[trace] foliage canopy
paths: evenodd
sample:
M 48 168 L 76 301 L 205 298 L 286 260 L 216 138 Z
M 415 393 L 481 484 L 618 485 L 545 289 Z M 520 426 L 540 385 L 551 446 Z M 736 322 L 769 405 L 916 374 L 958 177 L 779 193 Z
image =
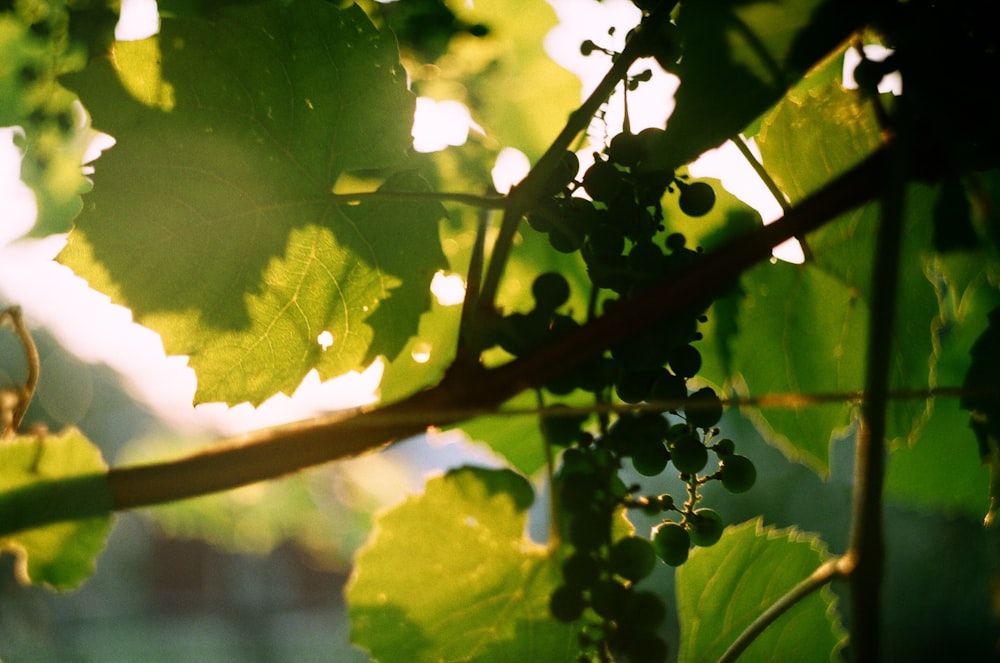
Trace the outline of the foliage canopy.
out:
M 634 1 L 635 27 L 617 48 L 599 25 L 581 49 L 609 72 L 580 105 L 575 80 L 541 54 L 541 41 L 556 19 L 545 2 L 408 0 L 348 6 L 322 0 L 208 3 L 163 1 L 159 33 L 141 41 L 114 41 L 112 3 L 41 0 L 0 5 L 0 125 L 22 126 L 23 177 L 40 200 L 36 236 L 71 230 L 59 260 L 160 335 L 168 354 L 187 356 L 199 379 L 195 402 L 261 403 L 276 393 L 290 394 L 312 370 L 324 380 L 383 361 L 382 401 L 368 412 L 323 417 L 256 433 L 178 460 L 108 469 L 78 430 L 39 437 L 18 427 L 33 384 L 6 389 L 16 405 L 0 408 L 0 545 L 18 552 L 29 581 L 69 589 L 87 578 L 110 527 L 110 513 L 225 490 L 384 446 L 436 426 L 459 426 L 505 458 L 505 469 L 461 468 L 427 482 L 426 491 L 381 516 L 357 558 L 348 593 L 354 642 L 380 661 L 413 660 L 687 660 L 839 660 L 845 646 L 856 661 L 878 661 L 883 497 L 939 511 L 993 516 L 1000 493 L 1000 451 L 997 440 L 997 183 L 997 100 L 968 72 L 995 71 L 998 51 L 984 2 Z M 727 525 L 711 507 L 711 481 L 744 493 L 759 475 L 729 435 L 721 406 L 748 416 L 770 444 L 823 478 L 830 476 L 832 441 L 852 434 L 856 445 L 854 514 L 847 550 L 834 556 L 817 536 L 752 520 Z M 699 155 L 730 140 L 740 147 L 785 213 L 771 226 L 713 179 L 691 177 L 688 167 Z M 417 95 L 465 102 L 486 134 L 435 154 L 413 152 L 411 129 Z M 631 128 L 626 104 L 654 67 L 677 77 L 676 107 L 663 127 Z M 643 588 L 654 548 L 675 572 L 680 642 L 663 642 L 663 598 Z M 535 165 L 508 194 L 492 191 L 488 173 L 502 147 L 523 150 Z M 527 512 L 537 499 L 533 478 L 546 486 L 551 531 L 543 544 L 525 536 Z M 449 306 L 430 292 L 434 276 L 464 274 L 465 303 Z M 96 129 L 117 140 L 86 177 L 79 162 Z M 849 84 L 844 58 L 874 43 L 892 49 L 884 60 L 862 59 Z M 773 247 L 792 237 L 804 246 L 803 265 L 768 260 Z M 848 583 L 851 620 L 842 620 L 830 581 Z M 902 76 L 903 94 L 880 92 L 879 83 L 889 74 Z M 625 102 L 625 127 L 607 124 L 609 106 Z M 640 513 L 662 520 L 645 531 Z M 598 142 L 582 142 L 594 124 Z

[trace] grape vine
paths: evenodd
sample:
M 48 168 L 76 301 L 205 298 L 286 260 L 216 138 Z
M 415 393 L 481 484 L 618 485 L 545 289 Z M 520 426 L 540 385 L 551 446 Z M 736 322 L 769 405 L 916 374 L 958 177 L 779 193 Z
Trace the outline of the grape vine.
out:
M 691 388 L 688 381 L 696 377 L 703 361 L 696 346 L 711 298 L 703 298 L 697 304 L 650 327 L 635 338 L 619 343 L 545 384 L 544 393 L 557 400 L 546 405 L 540 420 L 547 444 L 562 451 L 554 477 L 554 536 L 565 544 L 561 583 L 551 594 L 550 611 L 557 620 L 583 623 L 580 633 L 580 661 L 611 661 L 620 652 L 633 661 L 663 661 L 669 648 L 657 633 L 668 610 L 660 596 L 636 586 L 653 571 L 657 558 L 674 567 L 684 563 L 692 546 L 710 547 L 722 537 L 723 521 L 715 510 L 700 505 L 702 485 L 716 480 L 733 493 L 746 492 L 757 477 L 753 462 L 735 452 L 735 443 L 717 428 L 723 412 L 721 400 L 711 387 Z M 649 156 L 663 129 L 652 128 L 633 133 L 627 128 L 612 138 L 581 176 L 578 155 L 565 151 L 545 191 L 547 196 L 525 214 L 530 231 L 544 233 L 555 252 L 580 254 L 592 283 L 586 318 L 605 312 L 702 259 L 701 248 L 689 248 L 684 234 L 668 231 L 670 213 L 698 217 L 708 214 L 716 200 L 711 184 L 649 166 Z M 538 275 L 532 284 L 533 310 L 500 316 L 492 342 L 517 358 L 581 326 L 567 306 L 571 286 L 561 274 L 548 272 Z M 557 399 L 579 390 L 592 394 L 596 403 L 635 406 L 612 417 L 573 413 Z M 688 489 L 683 499 L 626 481 L 627 468 L 654 483 L 671 465 Z M 632 508 L 663 519 L 647 536 L 617 532 L 615 522 Z M 670 212 L 663 207 L 674 197 Z
M 168 353 L 189 355 L 206 398 L 264 400 L 316 368 L 323 379 L 379 356 L 388 360 L 383 403 L 369 410 L 326 416 L 238 436 L 190 457 L 108 469 L 96 454 L 83 466 L 60 462 L 60 451 L 90 445 L 72 431 L 56 437 L 20 426 L 38 375 L 38 358 L 16 307 L 0 312 L 0 327 L 11 322 L 29 360 L 28 379 L 0 389 L 0 450 L 5 459 L 0 506 L 0 545 L 52 568 L 31 578 L 46 583 L 76 562 L 60 542 L 31 543 L 32 534 L 55 524 L 126 510 L 231 489 L 366 451 L 498 409 L 525 389 L 538 403 L 503 412 L 537 418 L 545 453 L 501 471 L 467 468 L 428 482 L 426 494 L 382 521 L 357 563 L 349 597 L 356 642 L 381 660 L 529 660 L 524 652 L 585 662 L 733 659 L 752 645 L 759 651 L 803 623 L 777 619 L 804 601 L 823 639 L 809 660 L 835 657 L 843 644 L 832 599 L 822 595 L 832 579 L 850 584 L 853 657 L 878 661 L 885 554 L 882 495 L 902 486 L 934 507 L 961 501 L 945 493 L 968 476 L 907 473 L 932 452 L 914 442 L 926 431 L 955 431 L 954 417 L 929 399 L 961 394 L 991 476 L 989 522 L 1000 504 L 1000 463 L 995 442 L 994 314 L 977 344 L 976 315 L 995 303 L 995 239 L 987 213 L 995 185 L 995 101 L 969 78 L 996 60 L 996 42 L 978 5 L 963 1 L 954 11 L 927 0 L 868 8 L 858 1 L 714 3 L 632 0 L 641 17 L 619 52 L 603 39 L 583 40 L 578 53 L 611 62 L 608 73 L 578 108 L 576 91 L 531 147 L 535 166 L 508 194 L 472 194 L 485 170 L 452 179 L 439 162 L 407 151 L 413 97 L 468 90 L 469 109 L 496 142 L 456 161 L 481 167 L 496 145 L 519 145 L 474 105 L 511 89 L 431 84 L 446 77 L 452 39 L 491 49 L 510 27 L 440 1 L 340 9 L 318 0 L 255 3 L 198 11 L 168 2 L 157 46 L 116 42 L 113 55 L 85 64 L 71 37 L 81 29 L 96 54 L 111 46 L 106 3 L 62 3 L 46 18 L 20 16 L 47 3 L 15 3 L 0 16 L 0 42 L 17 47 L 1 80 L 17 93 L 0 115 L 25 128 L 25 182 L 68 161 L 73 175 L 40 200 L 44 235 L 75 215 L 83 182 L 76 150 L 91 131 L 71 97 L 77 93 L 95 123 L 120 141 L 100 162 L 62 260 L 162 332 Z M 785 452 L 830 473 L 828 432 L 857 421 L 850 541 L 832 558 L 817 534 L 724 520 L 719 488 L 739 496 L 753 488 L 765 460 L 722 412 L 733 404 L 711 388 L 729 376 L 753 394 L 733 400 L 759 406 Z M 732 136 L 785 213 L 768 228 L 732 223 L 733 198 L 683 165 Z M 668 127 L 631 130 L 628 98 L 653 78 L 642 57 L 680 78 Z M 549 548 L 525 538 L 525 516 L 535 497 L 528 480 L 545 455 L 550 502 Z M 430 275 L 467 266 L 465 302 L 448 317 L 427 295 Z M 842 411 L 794 431 L 763 412 L 787 395 L 800 408 L 837 402 Z M 810 234 L 803 267 L 760 265 L 782 239 L 804 236 L 850 211 L 851 220 Z M 896 50 L 879 64 L 862 56 L 855 92 L 839 78 L 843 52 L 875 41 Z M 927 108 L 952 121 L 962 87 L 973 87 L 970 119 L 949 140 Z M 755 343 L 804 331 L 827 346 L 792 340 L 781 356 L 755 357 Z M 254 195 L 228 200 L 203 173 L 182 176 L 194 154 L 203 169 Z M 414 373 L 407 350 L 428 340 L 437 362 Z M 611 127 L 608 99 L 615 88 L 624 89 L 624 128 Z M 845 318 L 841 338 L 808 327 L 816 315 Z M 663 565 L 676 568 L 676 601 L 654 587 Z M 878 82 L 901 71 L 908 96 L 888 99 Z M 731 601 L 722 590 L 766 577 L 766 589 Z M 926 75 L 967 59 L 971 64 L 941 88 Z M 210 287 L 189 266 L 206 255 L 221 278 Z M 748 554 L 736 580 L 719 578 L 735 549 Z M 377 190 L 354 192 L 351 173 L 386 180 Z M 917 417 L 885 410 L 917 394 Z M 257 368 L 259 375 L 235 386 L 232 365 Z M 581 151 L 578 138 L 596 125 L 599 146 Z M 473 643 L 464 631 L 475 623 L 496 637 Z M 254 252 L 230 240 L 253 225 Z M 258 355 L 229 355 L 240 334 Z M 815 368 L 838 375 L 836 382 L 802 380 Z M 79 19 L 91 4 L 100 20 L 88 29 Z M 165 95 L 136 98 L 155 78 Z M 462 623 L 438 630 L 445 613 L 462 614 Z M 164 149 L 157 142 L 166 129 L 182 139 Z M 334 351 L 317 347 L 316 336 L 336 336 Z M 685 638 L 664 640 L 675 616 Z M 77 583 L 91 571 L 78 568 L 60 587 Z M 512 605 L 494 624 L 495 600 Z M 721 299 L 740 278 L 741 297 Z M 410 79 L 410 58 L 428 58 Z M 903 457 L 894 480 L 885 461 Z M 445 206 L 463 217 L 440 223 Z M 933 205 L 933 236 L 922 237 Z M 868 362 L 852 360 L 866 342 Z M 37 473 L 42 446 L 50 466 Z M 437 509 L 432 527 L 421 509 Z M 751 137 L 763 156 L 749 157 Z

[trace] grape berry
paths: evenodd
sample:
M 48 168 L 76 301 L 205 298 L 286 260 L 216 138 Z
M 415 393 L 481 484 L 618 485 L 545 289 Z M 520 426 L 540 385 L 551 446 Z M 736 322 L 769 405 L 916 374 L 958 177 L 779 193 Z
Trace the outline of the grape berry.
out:
M 561 622 L 580 622 L 580 661 L 611 661 L 619 652 L 633 662 L 666 660 L 668 647 L 657 633 L 667 613 L 661 596 L 637 588 L 661 563 L 676 567 L 686 562 L 693 546 L 713 546 L 723 535 L 724 521 L 715 510 L 701 506 L 701 486 L 715 480 L 735 494 L 751 489 L 757 476 L 751 460 L 737 453 L 731 438 L 718 439 L 723 403 L 710 387 L 693 388 L 689 382 L 702 368 L 698 328 L 711 301 L 703 301 L 646 329 L 545 385 L 547 393 L 559 397 L 580 390 L 592 393 L 597 403 L 621 405 L 611 414 L 583 415 L 556 402 L 543 408 L 539 425 L 549 446 L 562 455 L 552 483 L 562 549 L 561 583 L 550 596 L 550 612 Z M 525 214 L 529 228 L 545 235 L 555 251 L 580 254 L 592 283 L 587 317 L 612 310 L 617 304 L 689 267 L 701 258 L 701 249 L 689 247 L 683 234 L 670 231 L 670 205 L 686 216 L 701 217 L 713 209 L 716 195 L 711 184 L 657 169 L 650 159 L 663 132 L 662 128 L 618 133 L 580 176 L 577 156 L 568 152 L 546 190 L 547 199 Z M 557 271 L 538 274 L 531 287 L 535 308 L 499 316 L 494 343 L 517 357 L 579 327 L 579 312 L 572 310 L 573 286 Z M 638 475 L 653 480 L 672 468 L 688 488 L 683 502 L 667 494 L 644 495 L 640 485 L 627 485 L 621 476 L 627 460 Z M 663 519 L 647 536 L 622 532 L 623 516 L 631 508 Z

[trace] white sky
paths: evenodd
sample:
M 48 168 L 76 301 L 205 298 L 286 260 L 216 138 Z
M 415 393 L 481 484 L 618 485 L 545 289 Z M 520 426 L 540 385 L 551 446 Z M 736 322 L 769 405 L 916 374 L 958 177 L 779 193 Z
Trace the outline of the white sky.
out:
M 83 281 L 52 260 L 64 244 L 63 236 L 9 243 L 30 228 L 35 216 L 34 196 L 19 180 L 19 157 L 11 129 L 0 129 L 0 278 L 0 297 L 10 303 L 21 305 L 29 325 L 46 327 L 65 348 L 89 362 L 104 362 L 120 373 L 130 391 L 173 425 L 182 429 L 224 434 L 305 418 L 329 409 L 356 406 L 373 401 L 382 369 L 378 362 L 367 371 L 320 383 L 316 371 L 309 373 L 293 397 L 276 396 L 256 410 L 245 404 L 232 409 L 218 403 L 191 408 L 196 380 L 184 357 L 165 357 L 159 335 L 132 322 L 129 310 L 111 304 L 107 297 L 89 289 Z M 579 54 L 579 44 L 588 37 L 609 48 L 621 48 L 628 27 L 636 22 L 636 7 L 628 0 L 606 0 L 600 4 L 573 0 L 550 0 L 562 22 L 546 39 L 546 48 L 560 64 L 581 77 L 586 95 L 603 73 L 599 53 L 585 58 Z M 721 148 L 691 167 L 692 175 L 722 177 L 725 188 L 759 208 L 768 222 L 780 215 L 780 208 L 732 145 Z M 464 107 L 453 102 L 438 103 L 420 100 L 414 130 L 417 149 L 429 151 L 463 143 L 471 131 L 482 132 Z M 628 97 L 633 131 L 663 123 L 672 106 L 675 79 L 659 74 Z M 155 32 L 156 0 L 123 0 L 123 16 L 129 17 L 116 32 L 119 38 L 139 38 Z M 501 167 L 496 174 L 498 187 L 508 187 L 522 175 L 528 161 L 508 150 L 503 163 L 516 163 L 513 171 Z M 622 122 L 622 103 L 611 103 L 606 118 L 609 132 L 616 133 Z M 615 38 L 592 34 L 594 26 L 616 25 Z M 459 284 L 442 276 L 438 283 Z M 635 73 L 650 65 L 636 66 Z

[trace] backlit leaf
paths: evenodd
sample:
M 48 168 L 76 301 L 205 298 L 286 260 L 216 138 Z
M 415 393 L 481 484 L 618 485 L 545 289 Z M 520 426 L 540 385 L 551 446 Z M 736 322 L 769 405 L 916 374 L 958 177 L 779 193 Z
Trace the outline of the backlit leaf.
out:
M 694 549 L 687 561 L 677 569 L 677 608 L 681 632 L 681 645 L 678 660 L 693 663 L 716 661 L 761 612 L 818 568 L 827 558 L 825 547 L 817 537 L 788 529 L 780 530 L 766 526 L 758 519 L 725 529 L 721 540 L 711 547 Z M 798 602 L 762 633 L 739 658 L 740 662 L 791 661 L 836 661 L 846 636 L 835 610 L 836 602 L 829 588 L 825 587 Z
M 60 434 L 25 435 L 0 443 L 0 519 L 6 527 L 14 527 L 21 518 L 30 518 L 36 514 L 19 511 L 26 505 L 38 510 L 47 500 L 69 520 L 75 517 L 74 512 L 105 513 L 101 516 L 92 516 L 20 531 L 10 536 L 0 537 L 0 550 L 13 550 L 18 559 L 18 572 L 21 580 L 28 583 L 42 584 L 58 590 L 74 589 L 93 574 L 97 557 L 104 548 L 112 524 L 110 491 L 103 474 L 107 468 L 98 449 L 77 429 L 68 429 Z M 8 498 L 18 490 L 27 498 L 19 503 Z M 41 498 L 32 502 L 32 493 Z
M 544 547 L 524 537 L 526 511 L 534 499 L 531 487 L 523 477 L 511 471 L 465 467 L 428 482 L 424 493 L 380 516 L 372 539 L 360 550 L 346 592 L 352 624 L 352 641 L 382 663 L 414 663 L 469 660 L 488 662 L 513 661 L 574 661 L 578 652 L 574 629 L 551 618 L 548 605 L 550 591 L 561 581 L 559 568 L 549 558 Z
M 259 402 L 278 392 L 291 393 L 312 368 L 324 379 L 366 366 L 379 354 L 393 360 L 417 331 L 421 314 L 430 307 L 429 283 L 435 271 L 446 266 L 437 234 L 442 209 L 437 203 L 394 199 L 353 205 L 333 201 L 330 194 L 345 173 L 402 165 L 409 147 L 413 105 L 391 34 L 377 32 L 357 7 L 341 11 L 320 0 L 298 0 L 290 4 L 268 3 L 220 11 L 216 20 L 191 17 L 164 20 L 160 34 L 146 41 L 117 43 L 111 56 L 68 80 L 81 95 L 97 126 L 119 140 L 96 164 L 95 187 L 60 259 L 162 336 L 167 353 L 188 355 L 199 379 L 196 401 Z M 407 191 L 423 189 L 420 179 L 404 173 L 389 179 L 384 188 Z M 324 331 L 333 336 L 327 348 L 318 340 Z

